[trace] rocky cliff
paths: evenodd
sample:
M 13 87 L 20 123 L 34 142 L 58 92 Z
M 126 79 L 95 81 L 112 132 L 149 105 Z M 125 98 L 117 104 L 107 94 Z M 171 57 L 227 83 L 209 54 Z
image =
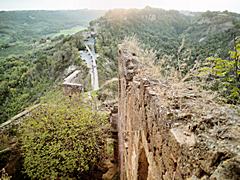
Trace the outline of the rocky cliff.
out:
M 121 179 L 133 180 L 138 179 L 142 180 L 149 179 L 163 180 L 182 179 L 240 179 L 240 124 L 239 109 L 217 103 L 214 99 L 212 95 L 196 87 L 189 83 L 163 83 L 158 79 L 153 78 L 151 72 L 143 73 L 147 71 L 144 66 L 140 63 L 138 55 L 129 51 L 126 47 L 121 47 L 119 51 L 119 93 L 118 122 L 119 157 L 120 175 Z

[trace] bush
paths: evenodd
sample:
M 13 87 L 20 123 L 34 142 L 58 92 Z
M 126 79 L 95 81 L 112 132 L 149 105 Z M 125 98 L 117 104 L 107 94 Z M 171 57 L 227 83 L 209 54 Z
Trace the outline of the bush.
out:
M 227 59 L 223 59 L 214 57 L 208 58 L 204 65 L 200 70 L 200 74 L 199 72 L 200 77 L 206 78 L 207 82 L 211 89 L 219 92 L 225 97 L 226 97 L 228 103 L 236 104 L 240 104 L 240 42 L 238 42 L 235 46 L 234 51 L 229 51 L 231 57 Z
M 107 115 L 100 113 L 91 111 L 89 107 L 75 100 L 66 99 L 59 104 L 43 105 L 29 116 L 25 121 L 21 129 L 21 137 L 24 160 L 24 167 L 28 175 L 33 179 L 48 179 L 69 178 L 78 177 L 82 173 L 86 172 L 102 158 L 104 154 L 104 144 L 107 134 L 104 130 L 107 124 Z

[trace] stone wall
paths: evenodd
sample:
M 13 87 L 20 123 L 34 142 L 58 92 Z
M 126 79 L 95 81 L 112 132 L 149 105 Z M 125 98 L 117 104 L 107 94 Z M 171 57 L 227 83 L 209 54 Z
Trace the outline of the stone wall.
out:
M 75 94 L 79 94 L 84 91 L 83 87 L 83 86 L 84 85 L 80 84 L 81 77 L 80 74 L 81 76 L 81 71 L 79 70 L 75 70 L 74 72 L 64 79 L 64 81 L 62 85 L 63 85 L 63 91 L 65 95 L 71 96 Z
M 151 180 L 196 179 L 240 179 L 240 124 L 239 109 L 217 103 L 203 92 L 195 88 L 191 85 L 182 83 L 170 84 L 164 83 L 148 75 L 142 75 L 145 70 L 143 65 L 138 62 L 138 58 L 135 53 L 131 53 L 126 49 L 123 48 L 119 50 L 119 93 L 118 122 L 119 160 L 120 178 L 123 180 L 143 180 L 147 179 Z

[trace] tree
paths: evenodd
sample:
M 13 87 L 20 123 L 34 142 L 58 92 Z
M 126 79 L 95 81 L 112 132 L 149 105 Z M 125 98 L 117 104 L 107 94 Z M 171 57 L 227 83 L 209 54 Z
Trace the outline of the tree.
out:
M 229 51 L 230 57 L 229 59 L 224 59 L 213 57 L 208 58 L 206 63 L 203 65 L 205 66 L 200 69 L 200 75 L 203 76 L 207 77 L 207 81 L 210 82 L 211 88 L 218 91 L 224 96 L 226 97 L 229 103 L 240 103 L 240 80 L 239 82 L 240 76 L 240 43 L 239 41 L 234 45 L 234 49 L 233 51 Z

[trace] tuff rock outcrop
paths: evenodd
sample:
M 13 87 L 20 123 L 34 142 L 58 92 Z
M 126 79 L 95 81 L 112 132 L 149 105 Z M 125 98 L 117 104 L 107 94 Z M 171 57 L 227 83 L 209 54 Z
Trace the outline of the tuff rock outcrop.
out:
M 138 61 L 139 57 L 134 53 L 130 52 L 127 48 L 122 47 L 119 51 L 119 91 L 118 124 L 119 163 L 120 177 L 123 180 L 146 180 L 173 180 L 190 179 L 194 180 L 199 179 L 240 179 L 240 124 L 239 109 L 216 103 L 211 96 L 187 83 L 164 83 L 159 80 L 152 77 L 149 72 L 144 76 L 145 67 Z

